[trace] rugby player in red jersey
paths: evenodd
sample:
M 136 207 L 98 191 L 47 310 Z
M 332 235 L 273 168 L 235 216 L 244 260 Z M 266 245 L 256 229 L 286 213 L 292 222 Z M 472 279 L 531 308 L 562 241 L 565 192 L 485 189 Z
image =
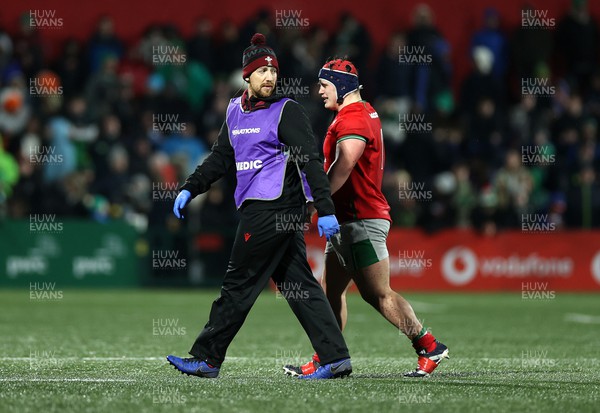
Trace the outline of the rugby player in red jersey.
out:
M 352 279 L 363 298 L 411 340 L 419 358 L 416 370 L 406 373 L 406 377 L 424 377 L 432 373 L 444 358 L 448 358 L 448 348 L 426 330 L 416 316 L 410 304 L 390 287 L 389 256 L 386 243 L 391 221 L 389 212 L 390 208 L 381 190 L 384 167 L 384 146 L 380 120 L 377 113 L 370 104 L 361 98 L 357 70 L 349 60 L 335 59 L 326 63 L 319 72 L 319 94 L 323 99 L 325 108 L 337 112 L 337 116 L 329 127 L 324 142 L 325 169 L 328 175 L 337 218 L 341 227 L 339 233 L 329 239 L 325 251 L 325 271 L 323 275 L 322 284 L 340 327 L 344 329 L 347 319 L 346 292 Z M 302 366 L 285 366 L 284 371 L 291 375 L 310 374 L 319 367 L 319 359 L 316 353 L 311 361 Z

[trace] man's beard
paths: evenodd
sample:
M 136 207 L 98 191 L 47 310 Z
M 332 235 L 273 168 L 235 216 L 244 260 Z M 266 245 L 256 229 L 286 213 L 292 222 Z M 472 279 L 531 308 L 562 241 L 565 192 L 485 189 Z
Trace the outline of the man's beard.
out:
M 251 89 L 254 96 L 258 98 L 267 98 L 273 95 L 275 91 L 275 88 L 273 84 L 272 87 L 268 93 L 266 94 L 262 92 L 262 87 L 266 85 L 261 85 L 260 87 L 256 89 L 251 86 Z

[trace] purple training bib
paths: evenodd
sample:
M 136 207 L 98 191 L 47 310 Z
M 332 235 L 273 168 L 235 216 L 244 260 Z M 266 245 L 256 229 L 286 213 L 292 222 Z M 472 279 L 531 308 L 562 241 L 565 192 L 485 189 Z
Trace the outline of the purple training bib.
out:
M 288 155 L 283 144 L 278 140 L 278 128 L 284 106 L 291 99 L 285 98 L 271 104 L 268 108 L 245 113 L 241 106 L 241 97 L 231 99 L 227 111 L 227 122 L 230 143 L 233 148 L 235 157 L 237 184 L 234 197 L 238 210 L 245 200 L 275 200 L 282 194 L 286 168 L 288 164 Z M 313 200 L 304 174 L 295 163 L 290 163 L 290 167 L 297 168 L 302 180 L 305 198 L 309 201 Z

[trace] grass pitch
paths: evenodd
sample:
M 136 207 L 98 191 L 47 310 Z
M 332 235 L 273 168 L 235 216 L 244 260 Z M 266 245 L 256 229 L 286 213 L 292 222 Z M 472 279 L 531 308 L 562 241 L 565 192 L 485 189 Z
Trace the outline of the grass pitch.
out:
M 218 380 L 202 379 L 180 375 L 165 360 L 166 354 L 185 355 L 207 319 L 212 301 L 219 291 L 91 291 L 65 290 L 61 294 L 31 295 L 29 290 L 0 291 L 0 412 L 139 412 L 143 411 L 186 412 L 272 412 L 295 411 L 343 412 L 545 412 L 600 412 L 600 296 L 557 293 L 552 298 L 529 300 L 517 292 L 501 294 L 407 294 L 422 322 L 450 348 L 450 356 L 429 379 L 405 379 L 401 374 L 416 367 L 416 357 L 407 339 L 355 294 L 349 296 L 349 322 L 345 334 L 353 360 L 354 372 L 349 379 L 303 382 L 282 375 L 281 364 L 306 362 L 313 353 L 308 341 L 284 300 L 272 293 L 263 293 L 231 346 Z

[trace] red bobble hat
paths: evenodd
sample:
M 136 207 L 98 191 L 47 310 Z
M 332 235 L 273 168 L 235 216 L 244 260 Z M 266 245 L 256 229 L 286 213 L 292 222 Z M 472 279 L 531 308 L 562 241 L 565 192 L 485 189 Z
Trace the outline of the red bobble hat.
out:
M 262 66 L 273 66 L 279 72 L 278 62 L 275 53 L 272 48 L 266 45 L 266 40 L 264 34 L 257 33 L 252 36 L 251 45 L 245 49 L 243 53 L 242 64 L 243 72 L 241 77 L 246 78 L 250 76 L 252 72 Z

